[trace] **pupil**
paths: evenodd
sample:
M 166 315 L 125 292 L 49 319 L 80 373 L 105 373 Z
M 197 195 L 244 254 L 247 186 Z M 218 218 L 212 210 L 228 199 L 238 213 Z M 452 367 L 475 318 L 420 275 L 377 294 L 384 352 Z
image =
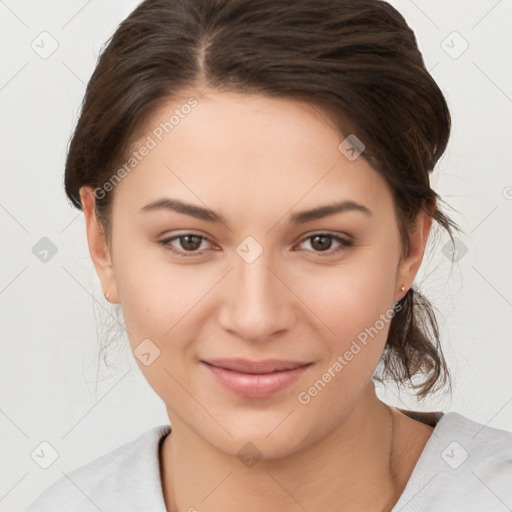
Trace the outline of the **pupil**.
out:
M 181 238 L 181 242 L 180 242 L 183 249 L 188 250 L 193 250 L 197 249 L 200 245 L 200 237 L 196 235 L 187 235 L 182 237 Z
M 315 235 L 312 240 L 312 246 L 316 249 L 320 250 L 321 251 L 329 249 L 331 247 L 332 241 L 330 237 L 326 235 Z

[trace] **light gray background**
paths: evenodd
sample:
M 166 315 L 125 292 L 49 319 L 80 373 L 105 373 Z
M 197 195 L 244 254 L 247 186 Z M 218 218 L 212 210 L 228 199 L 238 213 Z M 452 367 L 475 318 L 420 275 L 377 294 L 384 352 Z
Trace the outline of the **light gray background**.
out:
M 163 404 L 143 378 L 123 338 L 109 353 L 110 369 L 98 363 L 98 335 L 116 312 L 104 299 L 87 249 L 83 215 L 70 206 L 64 196 L 62 180 L 66 150 L 85 88 L 102 45 L 138 2 L 133 0 L 83 1 L 0 0 L 0 42 L 3 54 L 0 69 L 0 166 L 2 177 L 0 204 L 2 263 L 0 267 L 0 299 L 2 319 L 0 422 L 1 436 L 0 511 L 22 511 L 34 497 L 63 474 L 135 438 L 155 425 L 168 423 Z M 512 430 L 512 295 L 510 218 L 512 210 L 511 140 L 512 88 L 511 37 L 512 2 L 508 0 L 472 1 L 392 1 L 415 31 L 428 68 L 446 95 L 453 117 L 453 133 L 448 151 L 434 177 L 435 188 L 457 212 L 450 213 L 466 232 L 460 239 L 467 251 L 454 266 L 442 253 L 443 239 L 424 265 L 418 283 L 440 310 L 443 346 L 455 383 L 452 397 L 440 396 L 418 405 L 391 386 L 378 392 L 388 403 L 419 410 L 456 411 L 489 426 Z M 44 263 L 31 250 L 42 237 L 50 238 L 58 252 Z M 49 442 L 60 455 L 47 470 L 39 467 L 52 453 L 42 442 Z M 51 50 L 52 38 L 59 44 L 55 52 L 44 59 L 30 45 L 42 52 Z M 459 57 L 465 41 L 470 45 Z

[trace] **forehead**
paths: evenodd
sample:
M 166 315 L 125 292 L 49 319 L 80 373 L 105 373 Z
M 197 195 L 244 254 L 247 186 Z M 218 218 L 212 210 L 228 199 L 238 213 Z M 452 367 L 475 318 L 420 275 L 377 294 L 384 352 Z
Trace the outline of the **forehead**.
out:
M 356 200 L 379 209 L 390 207 L 391 194 L 382 176 L 376 172 L 362 156 L 351 161 L 339 147 L 345 138 L 333 125 L 318 107 L 292 100 L 236 93 L 210 92 L 203 95 L 183 95 L 168 102 L 149 116 L 137 133 L 138 138 L 126 158 L 129 170 L 115 189 L 114 202 L 134 210 L 153 200 L 167 195 L 197 201 L 201 199 L 214 210 L 245 209 L 252 208 L 258 210 L 275 206 L 290 208 L 300 200 L 302 207 L 316 206 L 320 200 L 334 201 L 342 199 Z

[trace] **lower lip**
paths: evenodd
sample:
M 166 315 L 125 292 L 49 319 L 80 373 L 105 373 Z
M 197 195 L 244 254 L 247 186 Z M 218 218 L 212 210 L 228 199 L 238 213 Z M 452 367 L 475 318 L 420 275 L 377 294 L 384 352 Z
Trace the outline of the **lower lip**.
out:
M 304 366 L 289 370 L 277 371 L 272 373 L 262 374 L 249 374 L 217 367 L 204 363 L 202 363 L 211 373 L 217 380 L 221 384 L 226 388 L 241 396 L 249 398 L 266 398 L 284 389 L 299 379 L 308 369 L 310 365 Z

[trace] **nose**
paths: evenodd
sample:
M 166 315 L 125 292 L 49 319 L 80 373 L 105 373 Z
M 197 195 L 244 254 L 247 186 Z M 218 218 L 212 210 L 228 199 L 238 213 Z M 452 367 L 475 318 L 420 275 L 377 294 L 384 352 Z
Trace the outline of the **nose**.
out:
M 219 324 L 227 331 L 245 340 L 253 342 L 265 342 L 274 339 L 276 334 L 283 333 L 291 328 L 295 320 L 293 304 L 293 294 L 284 283 L 285 279 L 270 266 L 264 252 L 256 261 L 249 263 L 235 255 L 234 270 L 229 274 L 225 297 L 219 315 Z

